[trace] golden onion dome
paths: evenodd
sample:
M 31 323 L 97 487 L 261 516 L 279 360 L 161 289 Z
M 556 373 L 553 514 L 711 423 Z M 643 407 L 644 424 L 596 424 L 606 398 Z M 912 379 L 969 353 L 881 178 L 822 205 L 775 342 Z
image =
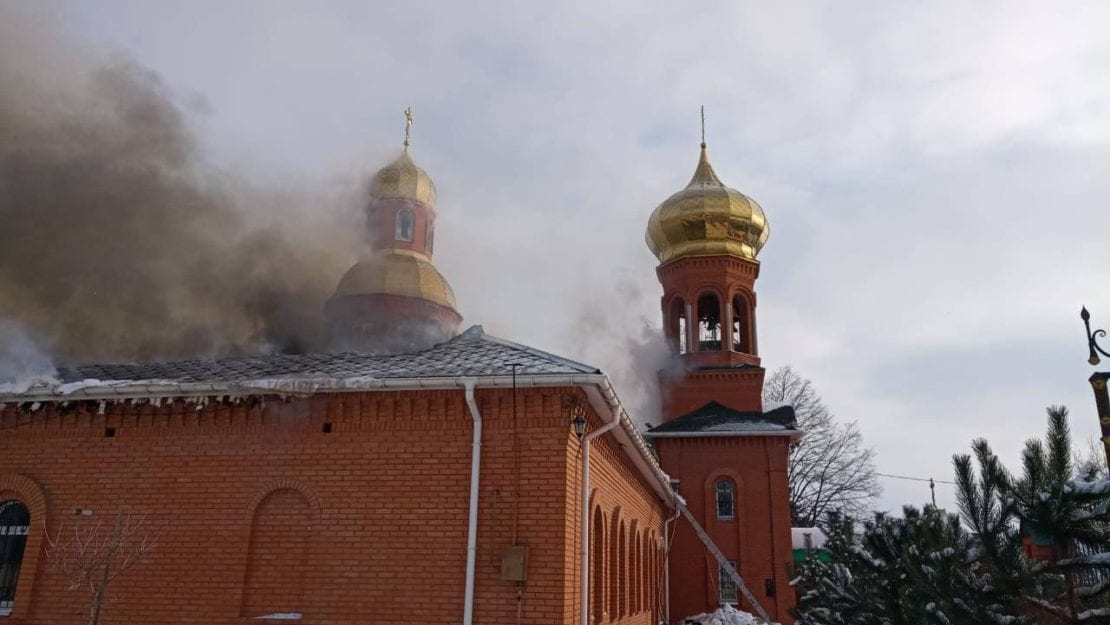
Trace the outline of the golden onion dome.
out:
M 425 300 L 456 311 L 456 300 L 449 283 L 427 258 L 407 250 L 391 249 L 362 260 L 349 269 L 341 279 L 336 289 L 335 298 L 347 295 L 384 294 Z
M 732 255 L 754 261 L 769 236 L 769 227 L 763 210 L 754 200 L 724 185 L 717 176 L 709 162 L 704 142 L 697 167 L 689 184 L 659 205 L 651 215 L 646 234 L 647 245 L 662 264 L 687 256 Z
M 417 166 L 409 155 L 406 148 L 405 152 L 395 160 L 377 172 L 371 182 L 370 193 L 373 197 L 382 199 L 389 198 L 398 198 L 416 201 L 430 208 L 435 208 L 436 194 L 435 186 L 428 174 L 421 168 Z

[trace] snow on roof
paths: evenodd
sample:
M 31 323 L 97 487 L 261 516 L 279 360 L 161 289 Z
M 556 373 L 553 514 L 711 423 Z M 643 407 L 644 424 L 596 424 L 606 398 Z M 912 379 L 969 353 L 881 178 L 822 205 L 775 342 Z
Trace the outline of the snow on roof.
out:
M 358 390 L 375 381 L 398 379 L 493 376 L 530 376 L 560 374 L 600 374 L 598 368 L 485 334 L 481 326 L 474 326 L 455 338 L 422 352 L 394 355 L 372 355 L 355 353 L 286 355 L 282 354 L 215 360 L 195 360 L 130 364 L 90 364 L 58 369 L 55 379 L 40 381 L 30 386 L 0 387 L 0 401 L 18 401 L 25 395 L 65 397 L 81 391 L 87 394 L 106 391 L 117 396 L 126 396 L 129 391 L 155 386 L 219 384 L 279 392 L 310 392 L 318 390 Z

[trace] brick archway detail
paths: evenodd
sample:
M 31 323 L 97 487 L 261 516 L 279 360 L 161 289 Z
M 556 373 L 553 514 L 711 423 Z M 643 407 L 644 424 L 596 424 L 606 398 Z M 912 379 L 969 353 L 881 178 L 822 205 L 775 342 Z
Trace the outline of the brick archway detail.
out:
M 322 514 L 322 507 L 318 496 L 299 482 L 288 478 L 271 482 L 257 491 L 247 507 L 246 512 L 248 521 L 252 519 L 258 506 L 271 494 L 280 490 L 292 490 L 297 492 L 305 498 L 312 512 L 314 522 L 318 522 Z

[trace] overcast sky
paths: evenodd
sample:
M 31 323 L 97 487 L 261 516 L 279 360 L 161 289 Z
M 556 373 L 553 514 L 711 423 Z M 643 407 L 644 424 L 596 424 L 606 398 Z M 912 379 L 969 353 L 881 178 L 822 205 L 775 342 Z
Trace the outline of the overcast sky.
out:
M 497 335 L 587 361 L 615 374 L 626 398 L 644 391 L 628 381 L 633 344 L 658 327 L 660 289 L 642 235 L 652 208 L 687 182 L 697 161 L 698 106 L 707 106 L 710 157 L 724 182 L 760 201 L 772 226 L 757 286 L 761 357 L 768 370 L 788 363 L 813 381 L 838 416 L 857 420 L 884 473 L 951 479 L 951 456 L 984 435 L 1013 466 L 1023 439 L 1043 433 L 1047 404 L 1069 405 L 1077 439 L 1098 433 L 1079 309 L 1085 303 L 1100 326 L 1110 326 L 1110 30 L 1110 2 L 935 2 L 509 2 L 51 1 L 48 6 L 65 33 L 98 53 L 126 56 L 156 72 L 182 98 L 213 165 L 246 172 L 255 180 L 315 185 L 353 174 L 367 176 L 398 152 L 406 105 L 416 110 L 412 155 L 434 178 L 440 195 L 436 263 L 452 283 L 467 324 L 478 323 Z M 885 479 L 884 509 L 928 498 L 923 484 Z M 950 486 L 939 487 L 939 502 L 953 509 Z M 297 219 L 314 220 L 314 207 L 306 206 Z

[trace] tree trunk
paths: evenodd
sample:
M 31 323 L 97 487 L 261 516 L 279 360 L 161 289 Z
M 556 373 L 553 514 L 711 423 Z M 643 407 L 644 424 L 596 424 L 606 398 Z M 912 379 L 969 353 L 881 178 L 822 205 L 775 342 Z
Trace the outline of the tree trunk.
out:
M 88 625 L 98 625 L 99 617 L 105 592 L 110 581 L 110 577 L 111 567 L 115 552 L 119 545 L 122 519 L 119 513 L 117 515 L 109 547 L 106 554 L 101 582 L 94 594 L 90 612 L 90 617 Z
M 88 625 L 97 625 L 99 620 L 100 610 L 102 602 L 102 591 L 98 589 L 94 594 L 90 605 Z

